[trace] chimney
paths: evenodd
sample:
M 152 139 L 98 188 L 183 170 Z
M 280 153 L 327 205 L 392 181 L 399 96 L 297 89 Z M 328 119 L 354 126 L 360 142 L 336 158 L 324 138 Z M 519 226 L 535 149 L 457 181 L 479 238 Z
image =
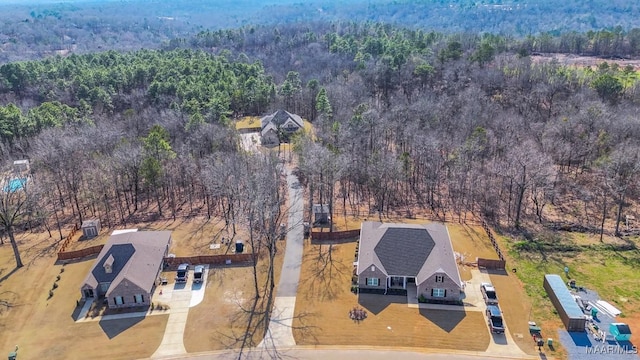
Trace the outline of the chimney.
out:
M 114 258 L 112 254 L 105 260 L 105 261 L 103 265 L 105 272 L 106 273 L 112 273 L 112 269 L 114 261 Z

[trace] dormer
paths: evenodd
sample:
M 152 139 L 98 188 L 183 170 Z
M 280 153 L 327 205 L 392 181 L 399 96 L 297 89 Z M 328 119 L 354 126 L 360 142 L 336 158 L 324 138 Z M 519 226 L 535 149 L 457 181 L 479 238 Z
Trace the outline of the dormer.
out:
M 105 260 L 105 261 L 103 265 L 105 272 L 105 273 L 109 274 L 112 273 L 113 268 L 114 258 L 112 254 Z

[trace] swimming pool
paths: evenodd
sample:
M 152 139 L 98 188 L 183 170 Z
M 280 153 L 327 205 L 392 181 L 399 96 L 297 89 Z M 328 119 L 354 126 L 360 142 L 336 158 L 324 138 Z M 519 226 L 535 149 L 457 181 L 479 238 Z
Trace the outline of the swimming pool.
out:
M 14 192 L 23 188 L 27 181 L 27 178 L 16 178 L 9 180 L 8 186 L 5 186 L 4 191 L 7 192 Z

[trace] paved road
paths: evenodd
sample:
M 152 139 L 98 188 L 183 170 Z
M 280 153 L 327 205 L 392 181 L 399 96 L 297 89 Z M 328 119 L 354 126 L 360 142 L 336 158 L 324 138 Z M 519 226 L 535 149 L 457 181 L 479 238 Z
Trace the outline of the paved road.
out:
M 489 355 L 481 353 L 467 352 L 437 353 L 427 352 L 414 352 L 407 350 L 353 348 L 351 349 L 347 348 L 343 349 L 337 348 L 296 348 L 294 349 L 281 349 L 278 354 L 280 358 L 300 359 L 311 360 L 353 360 L 357 359 L 378 360 L 400 359 L 405 360 L 470 360 L 531 359 L 536 359 L 537 357 L 525 356 L 527 357 L 515 357 L 500 355 Z M 210 352 L 180 357 L 176 357 L 173 359 L 182 359 L 197 360 L 204 359 L 229 360 L 238 358 L 238 353 L 231 351 L 223 351 L 219 352 Z M 270 358 L 269 354 L 257 349 L 245 351 L 242 358 L 254 360 Z
M 270 349 L 295 346 L 295 341 L 292 332 L 292 325 L 297 291 L 302 260 L 304 240 L 303 235 L 303 192 L 297 178 L 287 168 L 287 183 L 289 191 L 289 208 L 287 241 L 283 265 L 272 312 L 268 331 L 263 340 L 258 346 L 259 349 Z

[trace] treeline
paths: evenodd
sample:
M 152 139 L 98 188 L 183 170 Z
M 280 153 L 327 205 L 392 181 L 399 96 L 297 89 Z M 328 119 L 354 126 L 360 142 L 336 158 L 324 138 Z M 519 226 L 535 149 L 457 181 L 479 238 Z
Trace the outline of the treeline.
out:
M 628 31 L 624 31 L 619 25 L 612 29 L 607 29 L 596 31 L 591 30 L 584 33 L 580 33 L 575 31 L 563 32 L 546 32 L 536 36 L 529 36 L 521 42 L 521 49 L 531 52 L 558 53 L 563 53 L 594 56 L 614 58 L 625 57 L 635 57 L 640 55 L 640 28 L 633 28 Z
M 315 139 L 295 138 L 293 148 L 300 159 L 299 172 L 315 201 L 341 203 L 343 211 L 357 212 L 366 204 L 369 211 L 385 213 L 418 206 L 443 219 L 462 218 L 471 212 L 510 227 L 559 219 L 575 222 L 595 231 L 621 232 L 620 219 L 634 212 L 639 189 L 640 156 L 638 106 L 640 97 L 634 71 L 607 64 L 591 70 L 564 67 L 556 62 L 536 63 L 528 55 L 514 51 L 521 45 L 499 36 L 446 35 L 371 23 L 313 24 L 277 28 L 257 27 L 218 32 L 205 32 L 196 37 L 171 43 L 172 51 L 142 51 L 129 54 L 107 53 L 5 65 L 0 70 L 4 108 L 20 109 L 23 117 L 42 106 L 73 108 L 69 120 L 50 124 L 34 136 L 24 135 L 5 140 L 3 155 L 9 160 L 24 156 L 32 159 L 34 173 L 44 189 L 39 210 L 49 212 L 54 218 L 100 216 L 106 224 L 123 223 L 144 208 L 147 214 L 222 214 L 230 226 L 241 220 L 242 197 L 251 186 L 241 182 L 249 157 L 238 149 L 236 133 L 226 120 L 240 114 L 262 115 L 282 107 L 313 121 Z M 83 88 L 104 90 L 108 96 L 94 103 Z M 20 78 L 6 74 L 28 74 Z
M 307 2 L 288 0 L 264 2 L 249 0 L 227 1 L 154 1 L 151 7 L 147 1 L 138 0 L 123 2 L 78 1 L 56 4 L 0 4 L 0 63 L 22 60 L 36 59 L 57 54 L 82 53 L 109 50 L 129 51 L 144 48 L 157 48 L 172 39 L 191 36 L 203 30 L 233 29 L 251 24 L 279 27 L 301 24 L 354 21 L 358 23 L 368 21 L 446 33 L 492 33 L 511 38 L 540 37 L 541 44 L 535 46 L 543 49 L 553 45 L 555 37 L 566 33 L 586 34 L 605 30 L 618 37 L 620 25 L 624 33 L 631 33 L 632 28 L 640 28 L 639 4 L 625 0 L 571 0 L 563 1 L 541 0 L 525 2 L 517 0 L 450 0 L 428 1 L 416 0 L 348 1 L 326 0 Z M 577 49 L 586 48 L 581 35 L 560 41 L 559 47 Z M 609 56 L 606 49 L 596 47 L 591 54 Z M 637 48 L 632 51 L 612 54 L 624 56 L 637 53 Z
M 275 93 L 275 86 L 271 77 L 265 75 L 262 65 L 258 63 L 231 61 L 226 56 L 213 56 L 200 51 L 183 50 L 167 52 L 143 50 L 127 54 L 110 51 L 102 53 L 51 58 L 40 61 L 10 63 L 0 66 L 0 99 L 9 105 L 0 108 L 0 141 L 11 143 L 16 139 L 36 135 L 45 127 L 60 126 L 70 122 L 91 121 L 91 115 L 104 116 L 142 110 L 151 107 L 175 109 L 188 119 L 186 127 L 202 122 L 223 122 L 230 117 L 245 113 L 261 113 L 265 111 Z M 12 103 L 25 105 L 23 111 Z M 38 105 L 27 110 L 34 103 Z

